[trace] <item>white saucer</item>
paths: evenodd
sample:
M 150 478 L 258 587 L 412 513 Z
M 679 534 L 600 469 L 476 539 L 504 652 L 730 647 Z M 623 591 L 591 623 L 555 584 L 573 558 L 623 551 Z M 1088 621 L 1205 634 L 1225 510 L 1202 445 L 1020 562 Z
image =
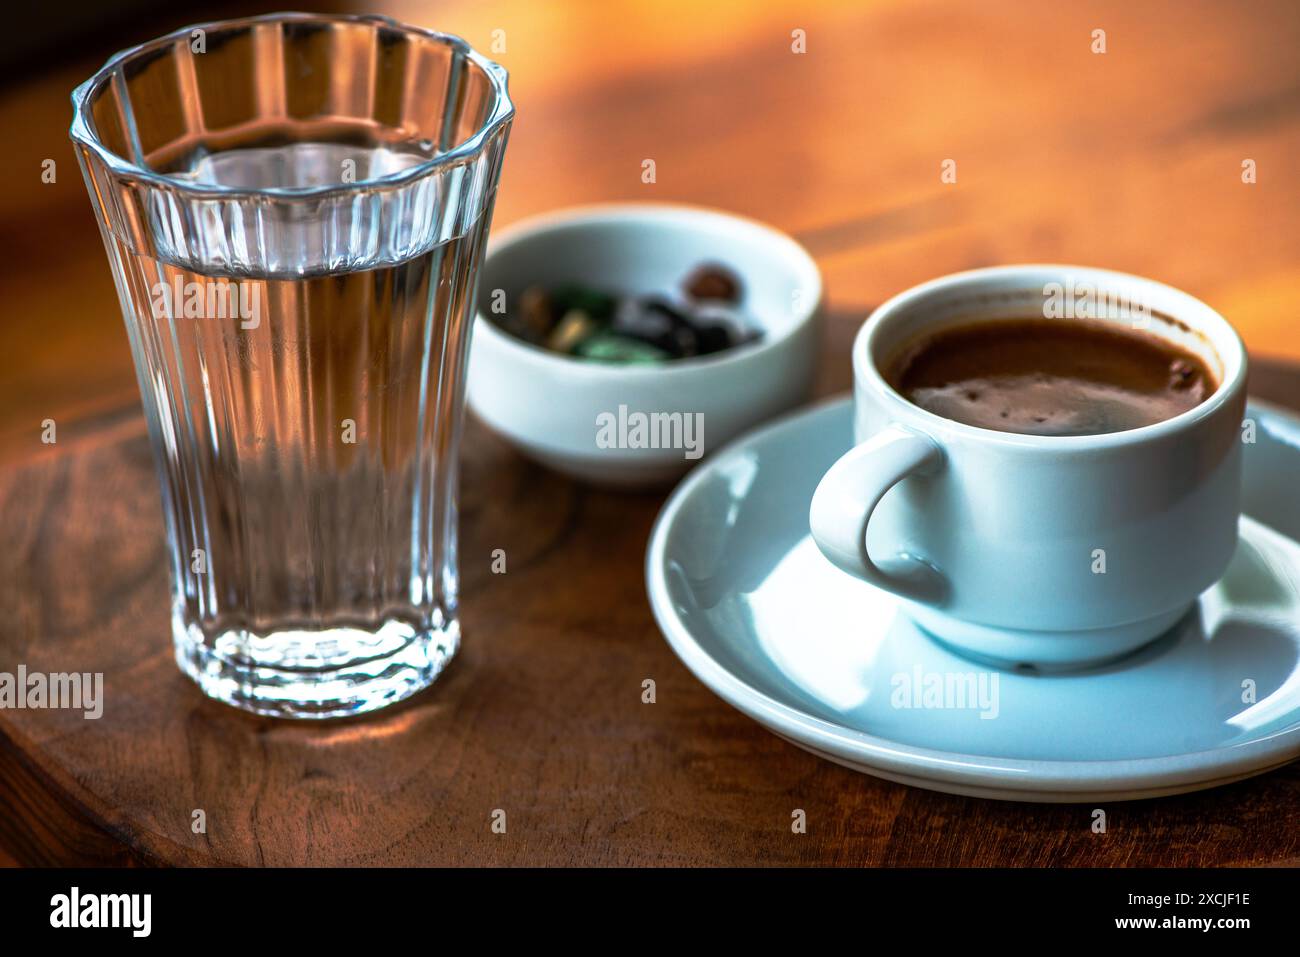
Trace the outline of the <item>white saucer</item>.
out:
M 814 754 L 877 777 L 947 792 L 1008 800 L 1074 802 L 1145 798 L 1203 789 L 1268 771 L 1300 756 L 1300 441 L 1300 421 L 1271 407 L 1252 403 L 1257 442 L 1245 447 L 1245 508 L 1238 551 L 1224 579 L 1203 594 L 1195 611 L 1165 636 L 1125 660 L 1090 671 L 1052 676 L 999 671 L 961 657 L 934 642 L 898 613 L 898 599 L 838 570 L 821 555 L 808 534 L 808 503 L 821 475 L 852 444 L 851 402 L 843 398 L 794 415 L 743 437 L 696 469 L 673 493 L 658 518 L 647 553 L 647 586 L 655 617 L 678 657 L 715 693 L 774 732 Z M 961 700 L 958 688 L 982 690 L 983 700 Z M 907 708 L 906 692 L 920 691 Z

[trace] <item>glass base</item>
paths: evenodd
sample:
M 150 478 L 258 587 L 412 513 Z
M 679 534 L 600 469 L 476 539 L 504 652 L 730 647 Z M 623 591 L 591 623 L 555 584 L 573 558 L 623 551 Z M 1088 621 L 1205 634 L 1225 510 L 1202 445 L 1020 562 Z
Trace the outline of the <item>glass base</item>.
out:
M 376 641 L 376 634 L 343 627 L 309 636 L 302 632 L 282 632 L 258 637 L 254 643 L 260 653 L 272 648 L 300 648 L 306 643 L 320 642 L 334 652 L 316 666 L 308 665 L 295 653 L 283 657 L 294 662 L 292 668 L 267 664 L 265 654 L 258 653 L 258 660 L 222 653 L 235 642 L 234 636 L 217 640 L 216 647 L 203 641 L 200 632 L 178 621 L 173 624 L 175 656 L 180 669 L 192 678 L 206 695 L 247 711 L 271 717 L 305 719 L 339 718 L 370 712 L 402 700 L 430 686 L 455 654 L 461 641 L 458 622 L 453 618 L 440 628 L 408 636 L 393 649 L 391 642 Z M 382 646 L 382 653 L 354 657 L 338 653 L 350 648 L 372 650 Z M 247 648 L 247 638 L 238 641 Z

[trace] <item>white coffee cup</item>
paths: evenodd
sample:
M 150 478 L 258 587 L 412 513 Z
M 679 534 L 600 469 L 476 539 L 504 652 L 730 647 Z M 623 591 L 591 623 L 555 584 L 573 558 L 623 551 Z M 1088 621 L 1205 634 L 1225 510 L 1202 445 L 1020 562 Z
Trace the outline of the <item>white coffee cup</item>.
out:
M 1242 427 L 1247 360 L 1240 338 L 1226 320 L 1202 302 L 1164 284 L 1117 272 L 1060 265 L 1026 265 L 974 270 L 931 281 L 896 296 L 872 313 L 853 343 L 855 446 L 824 475 L 809 509 L 812 534 L 823 554 L 841 569 L 906 599 L 905 610 L 918 625 L 955 649 L 998 664 L 1060 669 L 1098 663 L 1133 651 L 1169 630 L 1223 573 L 1235 549 L 1240 505 Z M 956 422 L 915 406 L 890 386 L 883 373 L 905 345 L 943 328 L 982 319 L 1047 317 L 1102 319 L 1164 338 L 1200 356 L 1219 383 L 1204 402 L 1173 418 L 1129 431 L 1066 437 L 999 432 Z

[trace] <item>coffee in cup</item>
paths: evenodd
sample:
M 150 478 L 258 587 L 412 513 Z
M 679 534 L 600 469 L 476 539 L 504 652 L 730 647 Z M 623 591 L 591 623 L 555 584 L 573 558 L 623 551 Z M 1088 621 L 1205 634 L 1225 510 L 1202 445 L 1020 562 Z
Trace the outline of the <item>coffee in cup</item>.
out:
M 872 313 L 853 343 L 855 445 L 825 474 L 811 501 L 810 527 L 820 551 L 840 569 L 905 598 L 904 611 L 923 629 L 960 652 L 999 664 L 1061 669 L 1103 662 L 1135 650 L 1173 627 L 1225 570 L 1236 547 L 1241 487 L 1241 439 L 1247 360 L 1240 339 L 1230 325 L 1209 306 L 1169 286 L 1123 273 L 1066 266 L 1034 265 L 977 270 L 935 280 L 894 297 Z M 1089 308 L 1063 316 L 1049 306 L 1062 288 L 1082 291 Z
M 1212 373 L 1196 353 L 1151 333 L 1114 324 L 1085 319 L 1024 318 L 987 320 L 949 328 L 910 344 L 886 369 L 886 378 L 896 390 L 922 409 L 972 426 L 1024 434 L 1065 436 L 1103 434 L 1147 426 L 1177 416 L 1203 402 L 1218 386 Z

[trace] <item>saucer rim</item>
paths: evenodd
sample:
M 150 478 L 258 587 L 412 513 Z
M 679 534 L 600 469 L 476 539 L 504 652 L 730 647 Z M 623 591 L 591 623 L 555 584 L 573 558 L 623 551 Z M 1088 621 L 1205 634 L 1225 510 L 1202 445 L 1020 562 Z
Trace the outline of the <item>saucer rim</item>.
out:
M 647 547 L 645 565 L 647 595 L 657 625 L 678 658 L 713 693 L 772 732 L 806 750 L 861 771 L 905 776 L 923 787 L 950 787 L 980 796 L 1061 801 L 1155 797 L 1227 783 L 1277 768 L 1300 756 L 1300 717 L 1286 728 L 1211 749 L 1139 758 L 1100 760 L 1017 759 L 942 750 L 905 744 L 829 721 L 783 703 L 746 683 L 718 662 L 703 648 L 673 609 L 664 567 L 668 536 L 685 505 L 709 476 L 743 449 L 806 426 L 809 421 L 851 413 L 853 396 L 840 394 L 805 406 L 737 437 L 686 476 L 670 494 L 655 521 Z M 1283 419 L 1300 429 L 1300 418 L 1270 403 L 1249 399 L 1247 415 Z

